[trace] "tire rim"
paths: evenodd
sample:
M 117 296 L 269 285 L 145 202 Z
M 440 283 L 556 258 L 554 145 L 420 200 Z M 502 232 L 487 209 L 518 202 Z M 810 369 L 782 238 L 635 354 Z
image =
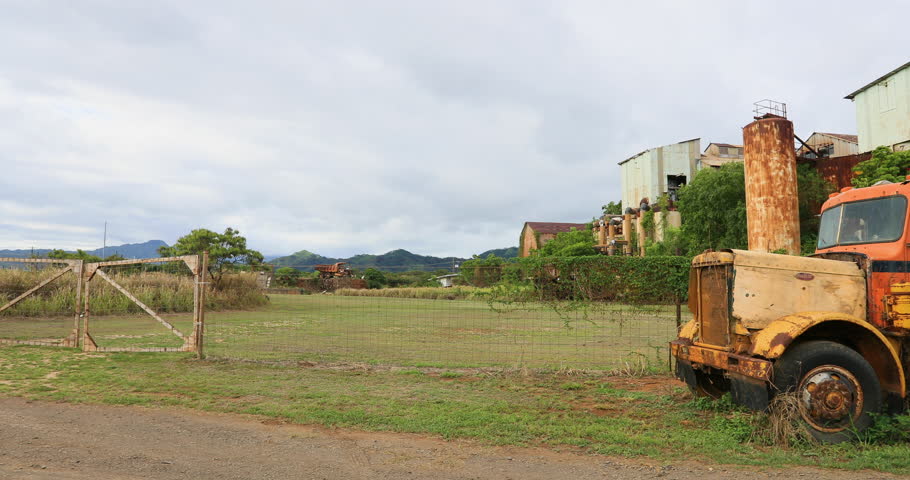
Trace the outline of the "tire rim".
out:
M 798 389 L 800 401 L 800 413 L 804 420 L 814 429 L 826 432 L 840 432 L 852 426 L 854 420 L 860 416 L 863 408 L 863 394 L 861 385 L 854 375 L 842 367 L 833 365 L 823 365 L 813 369 L 803 376 Z

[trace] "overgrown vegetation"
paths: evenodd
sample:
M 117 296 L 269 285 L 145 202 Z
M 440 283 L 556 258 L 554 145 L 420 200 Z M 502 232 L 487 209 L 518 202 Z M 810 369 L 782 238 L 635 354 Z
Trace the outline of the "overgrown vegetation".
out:
M 536 300 L 567 299 L 587 301 L 620 301 L 626 303 L 653 304 L 683 302 L 687 297 L 690 259 L 686 257 L 668 256 L 639 257 L 635 256 L 606 256 L 599 255 L 583 257 L 529 257 L 520 262 L 522 277 L 531 279 L 535 287 Z
M 553 257 L 560 257 L 583 256 L 592 255 L 596 253 L 594 249 L 594 240 L 591 224 L 587 224 L 585 229 L 581 230 L 573 230 L 569 232 L 562 232 L 556 235 L 556 237 L 543 245 L 536 252 L 532 252 L 532 256 Z
M 190 276 L 159 272 L 122 272 L 110 274 L 113 279 L 150 307 L 160 313 L 192 312 L 193 307 L 193 280 Z M 37 317 L 70 314 L 74 311 L 75 293 L 75 279 L 72 274 L 66 274 L 20 302 L 0 315 Z M 206 309 L 215 310 L 253 309 L 268 304 L 268 300 L 259 290 L 254 274 L 248 273 L 226 274 L 222 279 L 221 288 L 210 292 L 206 298 Z M 97 278 L 91 283 L 90 310 L 93 315 L 104 315 L 138 313 L 142 311 L 138 306 L 106 282 Z M 5 269 L 0 271 L 0 300 L 4 303 L 18 296 L 53 274 L 50 270 L 40 271 Z
M 694 256 L 707 249 L 744 249 L 748 247 L 746 211 L 744 165 L 738 162 L 726 164 L 717 169 L 711 168 L 701 170 L 689 184 L 680 189 L 677 206 L 682 218 L 682 227 L 678 229 L 666 229 L 662 246 L 650 248 L 651 253 L 666 253 L 679 252 L 687 256 Z M 803 254 L 814 253 L 818 227 L 817 210 L 834 187 L 820 177 L 818 173 L 807 165 L 799 165 L 797 171 L 801 241 Z
M 880 146 L 873 151 L 871 159 L 860 163 L 853 167 L 854 175 L 851 181 L 855 187 L 866 187 L 883 180 L 899 183 L 905 181 L 907 176 L 910 172 L 910 151 L 892 152 L 888 147 Z

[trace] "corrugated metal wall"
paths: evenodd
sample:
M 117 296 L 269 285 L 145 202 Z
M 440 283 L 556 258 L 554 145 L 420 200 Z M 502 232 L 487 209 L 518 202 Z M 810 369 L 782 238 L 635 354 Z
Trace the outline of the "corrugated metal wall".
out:
M 859 163 L 871 159 L 871 152 L 860 154 L 829 158 L 819 160 L 803 158 L 798 158 L 798 164 L 806 163 L 814 167 L 823 178 L 834 185 L 838 190 L 842 188 L 852 186 L 851 181 L 854 175 L 852 168 Z

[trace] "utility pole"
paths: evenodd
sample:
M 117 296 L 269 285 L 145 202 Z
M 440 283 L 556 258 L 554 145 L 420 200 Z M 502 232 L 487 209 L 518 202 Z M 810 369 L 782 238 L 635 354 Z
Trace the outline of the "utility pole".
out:
M 106 257 L 106 237 L 107 227 L 107 223 L 105 220 L 104 225 L 103 245 L 102 250 L 102 259 L 103 261 Z

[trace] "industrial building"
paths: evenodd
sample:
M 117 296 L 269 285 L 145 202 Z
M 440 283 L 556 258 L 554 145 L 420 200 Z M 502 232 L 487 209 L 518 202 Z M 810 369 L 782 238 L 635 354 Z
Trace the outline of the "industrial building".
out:
M 844 98 L 854 101 L 856 109 L 856 116 L 859 152 L 869 152 L 879 146 L 887 146 L 896 151 L 910 150 L 910 61 L 848 95 Z
M 723 143 L 716 143 L 712 142 L 706 148 L 699 161 L 697 167 L 698 170 L 709 167 L 714 168 L 718 168 L 726 163 L 739 162 L 743 162 L 743 146 Z
M 828 158 L 841 157 L 860 153 L 857 135 L 815 132 L 805 140 L 805 144 L 801 146 L 797 152 L 797 157 L 808 158 Z
M 649 202 L 654 202 L 663 194 L 674 198 L 678 189 L 692 179 L 697 169 L 697 164 L 701 157 L 700 138 L 645 150 L 619 163 L 621 171 L 622 206 L 637 208 L 645 198 Z

